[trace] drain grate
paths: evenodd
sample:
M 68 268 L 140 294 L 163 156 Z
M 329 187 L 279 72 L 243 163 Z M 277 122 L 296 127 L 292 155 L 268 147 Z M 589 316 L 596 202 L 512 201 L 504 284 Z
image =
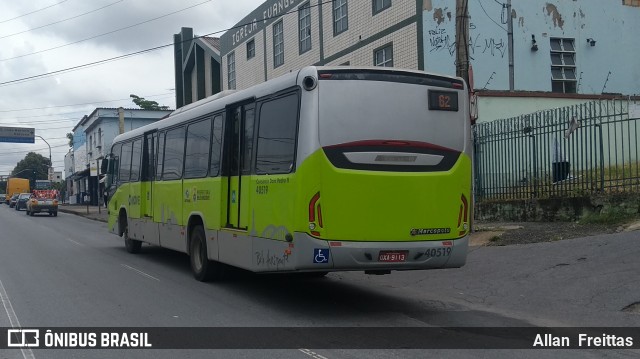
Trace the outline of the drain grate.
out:
M 640 314 L 640 302 L 636 302 L 634 303 L 629 305 L 622 309 L 623 312 L 631 313 Z

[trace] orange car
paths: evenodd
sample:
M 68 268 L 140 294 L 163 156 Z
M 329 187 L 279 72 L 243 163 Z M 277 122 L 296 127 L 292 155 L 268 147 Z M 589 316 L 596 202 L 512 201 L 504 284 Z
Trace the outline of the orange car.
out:
M 53 190 L 34 190 L 32 194 L 30 199 L 27 201 L 26 214 L 32 216 L 36 213 L 47 211 L 50 216 L 57 216 L 58 206 L 57 191 Z

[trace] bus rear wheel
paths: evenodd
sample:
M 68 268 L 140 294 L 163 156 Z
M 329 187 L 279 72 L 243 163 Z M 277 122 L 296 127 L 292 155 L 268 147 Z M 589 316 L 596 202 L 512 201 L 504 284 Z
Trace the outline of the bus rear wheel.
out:
M 192 228 L 190 238 L 190 246 L 189 251 L 191 267 L 196 280 L 204 282 L 209 281 L 217 281 L 223 279 L 224 275 L 223 265 L 221 263 L 214 261 L 210 261 L 208 258 L 208 253 L 206 243 L 206 236 L 202 225 L 197 225 Z
M 123 226 L 124 226 L 122 235 L 124 239 L 127 252 L 132 253 L 139 253 L 141 249 L 142 242 L 137 240 L 131 239 L 129 236 L 128 228 L 128 224 L 126 218 L 122 217 L 123 222 Z M 56 215 L 57 217 L 57 212 Z

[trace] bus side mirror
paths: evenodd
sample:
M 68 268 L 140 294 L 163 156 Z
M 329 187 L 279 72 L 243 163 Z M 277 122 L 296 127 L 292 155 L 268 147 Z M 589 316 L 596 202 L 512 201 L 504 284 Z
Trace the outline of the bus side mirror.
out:
M 107 173 L 109 164 L 109 157 L 106 157 L 108 158 L 103 159 L 101 163 L 100 174 L 104 175 L 105 174 Z

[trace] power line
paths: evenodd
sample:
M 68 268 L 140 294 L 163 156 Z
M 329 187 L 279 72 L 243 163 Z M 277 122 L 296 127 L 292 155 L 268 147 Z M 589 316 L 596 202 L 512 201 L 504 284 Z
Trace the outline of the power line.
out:
M 15 83 L 20 83 L 25 82 L 29 80 L 33 80 L 42 78 L 50 76 L 56 74 L 61 73 L 68 72 L 105 63 L 122 59 L 134 56 L 153 51 L 163 48 L 171 46 L 173 44 L 167 44 L 169 45 L 164 45 L 131 53 L 89 63 L 68 68 L 54 71 L 42 74 L 36 75 L 10 81 L 0 82 L 0 86 L 4 86 Z
M 130 96 L 129 98 L 112 100 L 98 101 L 76 104 L 62 105 L 50 106 L 34 108 L 12 109 L 8 110 L 0 110 L 0 113 L 5 112 L 27 111 L 32 110 L 39 110 L 52 108 L 69 107 L 79 106 L 86 105 L 91 105 L 103 103 L 131 100 Z M 167 93 L 157 94 L 152 95 L 148 95 L 144 96 L 145 98 L 150 97 L 164 96 L 167 95 L 172 94 L 172 92 Z M 74 111 L 69 113 L 75 113 Z M 77 111 L 80 112 L 82 111 Z
M 35 149 L 26 150 L 14 151 L 3 151 L 3 155 L 6 154 L 15 154 L 20 153 L 42 151 L 49 150 L 49 147 L 45 148 Z M 67 144 L 66 144 L 51 146 L 52 150 L 54 148 L 58 148 L 66 146 L 69 147 L 67 142 Z
M 239 28 L 252 24 L 252 22 L 249 22 L 240 24 L 233 27 L 213 32 L 199 36 L 195 36 L 191 39 L 185 40 L 175 43 L 162 45 L 131 53 L 122 55 L 85 64 L 75 66 L 50 72 L 4 82 L 0 82 L 0 87 L 9 85 L 43 78 L 51 76 L 55 74 L 69 72 L 78 70 L 103 64 L 108 62 L 115 61 L 138 55 L 145 53 L 154 51 L 171 46 L 180 44 L 201 38 Z M 290 14 L 300 10 L 295 9 L 276 16 L 266 17 L 263 20 L 271 19 Z M 332 0 L 321 2 L 315 5 L 311 5 L 308 7 L 318 7 L 332 2 Z
M 125 0 L 119 0 L 117 1 L 112 3 L 104 6 L 84 13 L 71 17 L 61 20 L 44 25 L 26 30 L 3 36 L 0 37 L 0 39 L 8 38 L 9 37 L 28 32 L 44 28 L 53 25 L 74 19 L 78 18 L 91 13 L 96 12 L 103 9 L 121 2 Z
M 506 32 L 507 32 L 507 28 L 506 30 L 502 25 L 499 24 L 491 18 L 485 9 L 482 4 L 482 0 L 478 0 L 478 2 L 483 11 L 488 18 L 494 23 Z M 508 16 L 511 16 L 509 13 Z M 504 4 L 502 4 L 503 6 L 504 8 Z
M 150 22 L 193 8 L 204 4 L 213 1 L 211 0 L 206 0 L 206 1 L 184 8 L 164 15 L 131 25 L 111 31 L 93 36 L 69 43 L 46 49 L 34 52 L 13 57 L 9 58 L 0 59 L 0 61 L 6 61 L 41 53 L 68 46 L 82 42 L 100 37 L 118 32 L 124 30 L 128 29 Z
M 0 20 L 0 24 L 3 23 L 11 21 L 37 12 L 47 9 L 65 2 L 69 0 L 62 0 L 52 5 L 27 13 L 23 14 L 13 18 L 1 21 Z

